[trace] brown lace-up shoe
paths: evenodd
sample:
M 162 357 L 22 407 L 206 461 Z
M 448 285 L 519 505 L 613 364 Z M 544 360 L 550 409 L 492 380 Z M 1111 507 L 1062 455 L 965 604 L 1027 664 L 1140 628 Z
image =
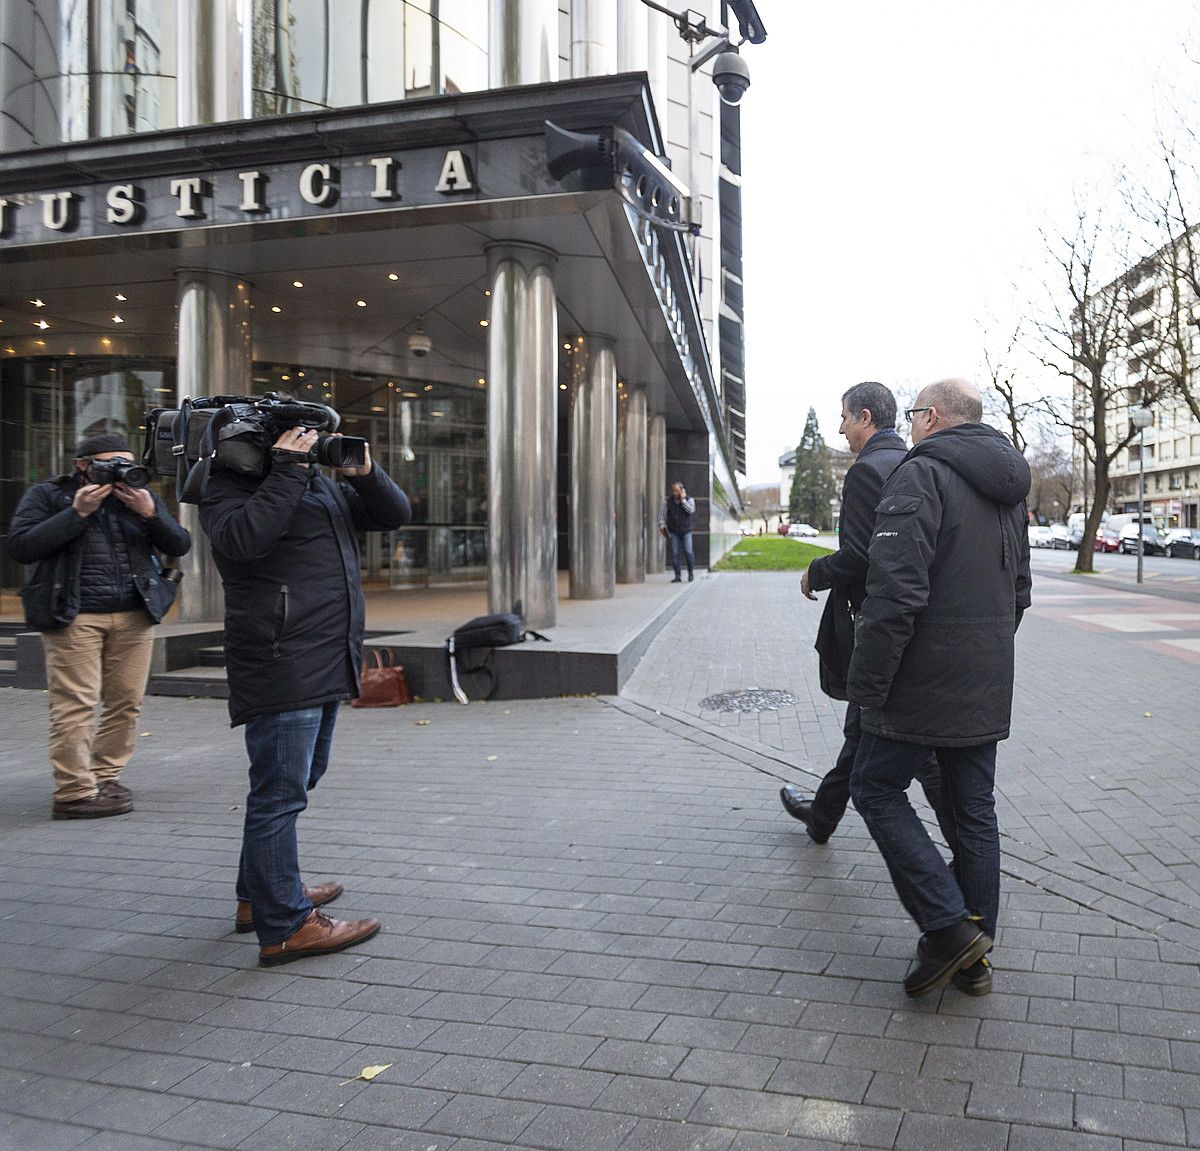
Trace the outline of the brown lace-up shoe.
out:
M 260 948 L 260 966 L 273 966 L 312 956 L 325 955 L 343 950 L 373 937 L 380 929 L 380 922 L 371 918 L 354 921 L 335 920 L 314 909 L 299 929 L 281 943 Z
M 122 800 L 132 801 L 133 795 L 132 791 L 123 785 L 116 779 L 112 779 L 104 782 L 99 785 L 99 796 L 112 796 Z
M 335 881 L 311 886 L 303 885 L 302 890 L 315 908 L 331 902 L 344 892 L 343 885 Z M 235 930 L 239 933 L 247 933 L 254 930 L 251 906 L 249 900 L 238 900 L 235 915 Z
M 119 797 L 111 793 L 102 792 L 93 797 L 69 801 L 52 801 L 52 818 L 56 820 L 101 818 L 129 813 L 132 809 L 132 799 Z

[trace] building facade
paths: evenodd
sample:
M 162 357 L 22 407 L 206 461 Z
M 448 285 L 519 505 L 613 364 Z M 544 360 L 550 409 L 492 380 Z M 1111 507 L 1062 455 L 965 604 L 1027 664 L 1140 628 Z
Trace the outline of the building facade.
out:
M 518 610 L 532 627 L 554 625 L 559 569 L 570 572 L 571 596 L 600 598 L 664 565 L 655 518 L 670 481 L 681 479 L 698 499 L 697 558 L 710 563 L 734 542 L 745 451 L 738 109 L 723 104 L 671 19 L 636 0 L 254 0 L 0 0 L 0 521 L 5 525 L 28 484 L 68 469 L 71 443 L 103 429 L 139 439 L 145 411 L 191 396 L 283 392 L 333 405 L 414 500 L 413 526 L 367 542 L 364 576 L 371 585 L 396 587 L 486 580 L 492 610 Z M 198 548 L 181 597 L 184 621 L 219 618 L 219 586 L 204 548 Z M 591 151 L 550 171 L 559 128 L 592 139 Z M 724 0 L 712 0 L 705 19 L 729 26 Z M 5 560 L 3 586 L 16 586 L 21 571 Z

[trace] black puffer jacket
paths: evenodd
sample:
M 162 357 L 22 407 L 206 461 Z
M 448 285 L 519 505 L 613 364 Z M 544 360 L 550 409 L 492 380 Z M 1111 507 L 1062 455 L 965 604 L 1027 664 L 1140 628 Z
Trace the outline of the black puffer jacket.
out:
M 190 534 L 174 520 L 159 497 L 152 492 L 157 515 L 145 520 L 110 496 L 97 512 L 82 518 L 72 507 L 75 492 L 86 480 L 78 473 L 35 484 L 25 493 L 10 522 L 7 540 L 8 551 L 15 560 L 31 565 L 22 594 L 28 627 L 46 632 L 67 627 L 82 610 L 97 611 L 129 610 L 141 604 L 157 623 L 173 601 L 174 589 L 161 577 L 153 549 L 173 558 L 187 553 L 191 545 Z
M 411 521 L 410 501 L 376 463 L 369 475 L 338 485 L 316 469 L 278 463 L 261 482 L 224 471 L 210 473 L 199 512 L 224 584 L 226 606 L 225 643 L 231 722 L 236 726 L 255 716 L 313 707 L 358 696 L 365 609 L 360 580 L 360 554 L 355 530 L 394 530 Z
M 1014 664 L 1014 633 L 1031 598 L 1025 500 L 1031 483 L 1028 464 L 1001 433 L 982 424 L 966 424 L 936 432 L 913 448 L 885 485 L 870 546 L 866 599 L 856 621 L 855 647 L 848 678 L 849 699 L 863 708 L 863 729 L 895 740 L 939 746 L 973 746 L 1006 738 L 1009 734 Z

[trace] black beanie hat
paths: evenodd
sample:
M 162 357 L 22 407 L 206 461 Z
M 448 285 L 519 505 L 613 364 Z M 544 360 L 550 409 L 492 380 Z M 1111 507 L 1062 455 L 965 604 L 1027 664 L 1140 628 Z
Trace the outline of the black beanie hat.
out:
M 74 455 L 76 459 L 85 458 L 104 453 L 118 451 L 127 452 L 131 450 L 123 436 L 115 433 L 104 433 L 82 439 L 76 444 Z

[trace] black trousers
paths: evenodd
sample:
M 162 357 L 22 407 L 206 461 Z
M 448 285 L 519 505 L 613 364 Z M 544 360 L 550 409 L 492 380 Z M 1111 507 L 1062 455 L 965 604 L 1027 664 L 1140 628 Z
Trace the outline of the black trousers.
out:
M 848 703 L 843 728 L 844 742 L 834 766 L 826 775 L 819 786 L 811 806 L 811 826 L 814 834 L 826 836 L 832 835 L 842 818 L 850 799 L 850 777 L 861 738 L 861 710 L 857 704 Z M 941 771 L 936 757 L 932 752 L 916 776 L 936 817 L 943 836 L 952 854 L 956 855 L 956 835 L 954 821 L 942 799 Z

